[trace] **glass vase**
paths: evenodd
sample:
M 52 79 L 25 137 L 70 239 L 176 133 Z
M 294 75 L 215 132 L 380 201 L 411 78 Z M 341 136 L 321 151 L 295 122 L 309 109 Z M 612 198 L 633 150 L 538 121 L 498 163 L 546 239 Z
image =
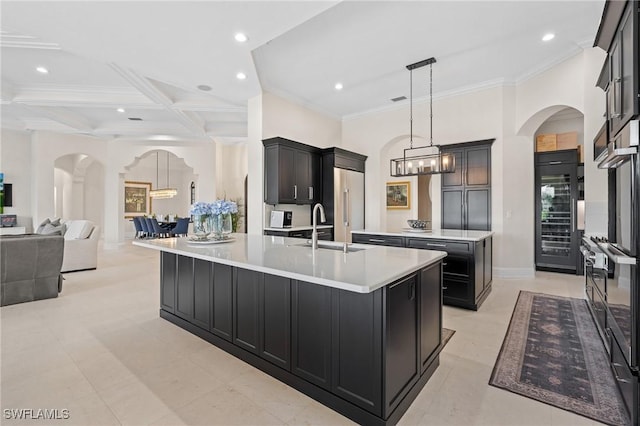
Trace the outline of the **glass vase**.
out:
M 193 224 L 194 240 L 207 240 L 209 235 L 211 234 L 211 215 L 205 214 L 200 215 L 193 215 Z
M 220 240 L 227 239 L 232 231 L 232 218 L 230 213 L 223 214 L 212 215 L 211 220 L 212 224 L 211 229 L 213 239 Z

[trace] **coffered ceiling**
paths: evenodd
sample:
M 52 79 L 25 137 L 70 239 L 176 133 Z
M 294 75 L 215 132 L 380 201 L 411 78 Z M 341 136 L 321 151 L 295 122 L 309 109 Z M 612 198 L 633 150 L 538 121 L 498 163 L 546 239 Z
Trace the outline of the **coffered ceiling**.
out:
M 246 100 L 266 90 L 339 118 L 394 105 L 389 99 L 409 95 L 406 65 L 435 55 L 438 61 L 434 66 L 434 96 L 438 96 L 459 91 L 522 80 L 592 45 L 605 1 L 592 1 L 371 1 L 251 1 L 117 1 L 47 2 L 4 1 L 0 4 L 2 31 L 0 40 L 2 67 L 2 126 L 17 129 L 89 134 L 106 138 L 169 135 L 178 138 L 215 138 L 228 141 L 245 139 L 247 130 Z M 425 96 L 428 89 L 426 77 L 415 72 L 414 98 Z M 234 41 L 235 33 L 244 32 L 250 38 L 245 44 Z M 549 31 L 557 35 L 551 42 L 542 42 L 540 38 Z M 47 75 L 35 71 L 38 65 L 48 69 Z M 235 78 L 239 71 L 247 75 L 245 81 Z M 345 87 L 339 91 L 333 88 L 338 81 Z M 197 89 L 201 84 L 212 88 L 208 91 Z

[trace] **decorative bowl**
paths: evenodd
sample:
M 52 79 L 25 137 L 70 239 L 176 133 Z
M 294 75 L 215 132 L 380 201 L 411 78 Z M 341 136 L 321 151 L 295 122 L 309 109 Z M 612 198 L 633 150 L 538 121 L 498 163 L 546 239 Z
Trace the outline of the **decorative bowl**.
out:
M 426 229 L 429 222 L 430 221 L 418 220 L 407 220 L 408 225 L 412 228 L 417 229 Z

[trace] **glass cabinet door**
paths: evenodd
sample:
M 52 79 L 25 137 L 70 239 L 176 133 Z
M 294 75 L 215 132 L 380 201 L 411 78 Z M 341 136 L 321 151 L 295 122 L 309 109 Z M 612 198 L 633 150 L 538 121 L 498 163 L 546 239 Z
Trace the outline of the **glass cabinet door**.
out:
M 536 222 L 537 234 L 536 265 L 550 268 L 571 269 L 575 271 L 577 246 L 576 242 L 576 221 L 577 175 L 575 165 L 559 165 L 557 166 L 539 166 L 536 178 L 537 204 Z

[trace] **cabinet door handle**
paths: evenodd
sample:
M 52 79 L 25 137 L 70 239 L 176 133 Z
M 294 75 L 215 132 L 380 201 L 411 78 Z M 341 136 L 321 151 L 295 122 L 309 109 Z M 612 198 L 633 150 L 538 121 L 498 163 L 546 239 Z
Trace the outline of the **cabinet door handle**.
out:
M 297 199 L 297 185 L 294 185 L 294 199 Z
M 549 164 L 551 165 L 555 165 L 562 164 L 562 161 L 550 161 Z
M 570 217 L 571 223 L 572 233 L 575 233 L 576 228 L 575 226 L 576 222 L 575 213 L 575 206 L 574 208 L 575 202 L 575 198 L 571 198 L 570 213 Z
M 384 243 L 387 241 L 380 239 L 376 239 L 370 238 L 369 241 L 370 242 Z
M 446 249 L 446 244 L 431 243 L 427 243 L 427 246 L 436 247 L 445 247 Z
M 345 188 L 343 192 L 343 222 L 345 227 L 349 227 L 348 216 L 349 195 L 349 189 Z
M 314 195 L 314 191 L 313 187 L 309 187 L 309 198 L 310 200 L 314 198 L 313 193 Z
M 412 282 L 409 287 L 409 300 L 414 300 L 415 296 L 415 284 L 416 283 Z

